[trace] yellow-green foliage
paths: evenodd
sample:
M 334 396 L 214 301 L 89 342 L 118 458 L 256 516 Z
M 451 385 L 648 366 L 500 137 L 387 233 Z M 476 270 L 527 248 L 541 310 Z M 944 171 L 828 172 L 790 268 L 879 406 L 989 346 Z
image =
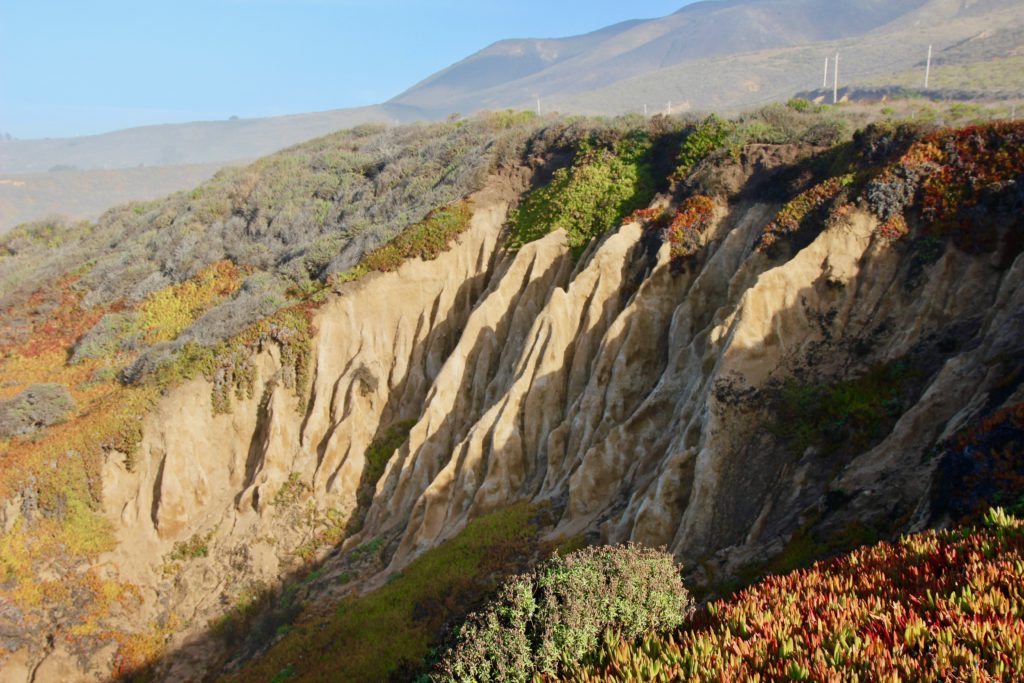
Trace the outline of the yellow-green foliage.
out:
M 362 261 L 361 266 L 369 271 L 387 272 L 395 270 L 407 259 L 416 257 L 426 260 L 432 260 L 448 248 L 452 240 L 468 227 L 471 216 L 471 211 L 467 202 L 461 202 L 432 212 L 421 222 L 411 226 L 385 245 L 367 254 Z
M 382 587 L 367 595 L 349 598 L 333 610 L 307 613 L 297 621 L 290 632 L 261 658 L 252 662 L 240 672 L 226 677 L 227 681 L 266 681 L 289 666 L 293 672 L 292 681 L 383 681 L 403 663 L 417 663 L 427 656 L 431 646 L 449 619 L 463 615 L 492 587 L 493 574 L 506 569 L 517 557 L 527 554 L 538 530 L 532 521 L 537 511 L 531 506 L 523 504 L 473 520 L 456 538 L 424 554 Z
M 655 185 L 650 157 L 652 144 L 648 134 L 634 130 L 607 148 L 589 140 L 581 141 L 572 165 L 556 171 L 550 183 L 530 193 L 511 217 L 512 230 L 508 244 L 510 248 L 517 249 L 559 228 L 566 229 L 569 247 L 579 254 L 592 239 L 619 225 L 632 211 L 648 204 L 653 196 Z
M 154 292 L 139 307 L 140 324 L 150 342 L 156 342 L 174 339 L 215 303 L 236 291 L 241 283 L 242 271 L 228 261 L 220 261 L 209 266 L 192 279 Z
M 310 487 L 302 481 L 300 472 L 291 472 L 285 483 L 281 485 L 274 497 L 273 501 L 273 505 L 278 506 L 289 506 L 295 504 L 300 498 Z
M 730 121 L 725 120 L 716 115 L 711 115 L 688 133 L 683 143 L 677 162 L 676 176 L 683 179 L 695 168 L 698 163 L 711 154 L 725 147 L 736 130 L 736 124 Z
M 209 552 L 209 543 L 213 537 L 214 532 L 212 531 L 204 535 L 196 534 L 186 541 L 180 541 L 176 543 L 167 558 L 170 561 L 185 561 L 191 559 L 196 559 L 207 556 Z

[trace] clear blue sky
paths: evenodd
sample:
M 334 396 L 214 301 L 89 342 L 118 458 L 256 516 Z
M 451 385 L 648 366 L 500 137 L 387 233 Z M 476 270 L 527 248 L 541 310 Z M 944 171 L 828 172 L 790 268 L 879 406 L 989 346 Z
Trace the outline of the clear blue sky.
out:
M 517 37 L 556 37 L 590 31 L 622 20 L 668 15 L 691 0 L 335 0 L 0 0 L 0 130 L 21 139 L 89 134 L 136 125 L 298 113 L 382 102 L 437 70 L 499 39 Z

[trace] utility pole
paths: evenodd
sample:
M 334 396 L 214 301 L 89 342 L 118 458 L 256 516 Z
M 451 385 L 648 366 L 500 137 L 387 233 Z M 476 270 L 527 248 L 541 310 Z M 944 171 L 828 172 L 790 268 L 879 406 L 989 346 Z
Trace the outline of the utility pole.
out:
M 537 105 L 536 112 L 538 116 L 541 116 L 541 101 L 539 97 L 537 100 Z
M 926 64 L 926 68 L 924 84 L 924 88 L 928 90 L 930 78 L 930 71 L 932 56 L 932 45 L 929 45 L 927 59 Z
M 1011 121 L 1015 121 L 1016 109 L 1016 104 L 1012 104 L 1011 107 L 1010 119 Z
M 829 66 L 829 59 L 830 58 L 826 57 L 824 67 L 823 84 L 822 88 L 823 90 L 827 88 L 827 81 Z
M 646 102 L 643 106 L 644 115 L 645 119 L 648 115 L 648 108 Z
M 838 52 L 835 58 L 834 73 L 833 105 L 838 103 L 838 92 L 839 70 L 839 55 Z

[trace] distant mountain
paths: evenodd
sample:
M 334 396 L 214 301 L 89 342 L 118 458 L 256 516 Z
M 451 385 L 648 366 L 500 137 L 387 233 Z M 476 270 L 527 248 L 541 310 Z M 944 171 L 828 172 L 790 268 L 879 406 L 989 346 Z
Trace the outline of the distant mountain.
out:
M 634 97 L 662 103 L 665 90 L 682 90 L 675 99 L 697 109 L 746 105 L 742 92 L 769 93 L 776 98 L 814 85 L 802 74 L 794 80 L 794 64 L 778 63 L 778 55 L 804 49 L 799 65 L 820 82 L 821 64 L 818 57 L 836 48 L 868 43 L 878 56 L 857 75 L 867 77 L 903 70 L 921 58 L 919 44 L 930 39 L 940 51 L 1014 24 L 1024 30 L 1024 2 L 1014 0 L 704 0 L 662 18 L 622 22 L 578 37 L 502 40 L 433 75 L 382 105 L 279 117 L 141 127 L 99 135 L 74 138 L 0 142 L 0 174 L 40 173 L 55 167 L 73 167 L 80 170 L 213 163 L 255 158 L 333 131 L 367 122 L 401 123 L 442 118 L 456 112 L 468 114 L 481 109 L 532 108 L 538 98 L 565 111 L 615 114 L 624 107 L 607 94 L 625 83 Z M 739 85 L 720 75 L 739 62 L 747 75 Z M 634 93 L 638 80 L 651 83 Z M 761 61 L 775 65 L 762 69 Z M 1001 42 L 996 53 L 1008 48 Z
M 826 0 L 720 0 L 694 3 L 665 18 L 623 23 L 582 36 L 549 40 L 507 40 L 496 43 L 420 83 L 390 101 L 438 115 L 454 109 L 467 112 L 482 108 L 531 105 L 536 98 L 559 97 L 605 88 L 617 82 L 670 67 L 707 59 L 859 36 L 890 23 L 925 5 L 928 0 L 857 0 L 837 2 Z
M 571 112 L 612 115 L 642 110 L 645 103 L 661 111 L 670 100 L 674 111 L 695 110 L 733 112 L 821 88 L 824 59 L 840 53 L 840 87 L 868 82 L 908 85 L 913 80 L 920 89 L 929 44 L 934 48 L 933 66 L 940 69 L 943 64 L 989 64 L 998 58 L 1021 52 L 1024 47 L 1024 3 L 993 0 L 966 3 L 959 0 L 934 0 L 875 30 L 855 36 L 693 60 L 644 72 L 597 89 L 553 95 L 546 100 L 548 108 Z M 999 87 L 1008 80 L 997 83 L 977 82 L 976 95 L 1006 95 Z M 827 93 L 831 95 L 834 62 L 830 61 Z
M 70 138 L 0 141 L 0 174 L 18 174 L 47 172 L 55 168 L 84 170 L 198 164 L 244 160 L 267 155 L 285 147 L 302 142 L 342 129 L 369 122 L 399 123 L 420 118 L 417 112 L 405 112 L 401 106 L 376 106 L 285 116 L 138 127 L 97 135 Z

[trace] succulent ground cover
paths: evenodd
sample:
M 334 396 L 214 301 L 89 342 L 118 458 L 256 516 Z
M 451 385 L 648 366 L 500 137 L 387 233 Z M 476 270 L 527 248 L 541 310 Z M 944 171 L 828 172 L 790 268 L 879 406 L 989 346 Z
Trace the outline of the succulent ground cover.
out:
M 584 682 L 706 680 L 923 681 L 945 680 L 1012 681 L 1024 676 L 1024 523 L 998 509 L 988 512 L 984 527 L 921 533 L 871 547 L 783 576 L 770 576 L 731 599 L 708 604 L 684 629 L 630 640 L 612 633 L 585 662 L 569 668 L 563 679 Z
M 851 203 L 863 205 L 879 219 L 878 236 L 894 241 L 909 237 L 918 243 L 950 240 L 961 250 L 972 253 L 999 251 L 1002 267 L 1008 266 L 1024 247 L 1024 123 L 1006 121 L 930 131 L 920 127 L 890 124 L 874 126 L 859 134 L 854 142 L 855 154 L 838 155 L 842 160 L 835 172 L 786 203 L 765 227 L 757 243 L 757 250 L 775 254 L 775 246 L 784 238 L 793 239 L 804 228 L 820 228 L 832 220 L 840 219 L 850 211 Z

